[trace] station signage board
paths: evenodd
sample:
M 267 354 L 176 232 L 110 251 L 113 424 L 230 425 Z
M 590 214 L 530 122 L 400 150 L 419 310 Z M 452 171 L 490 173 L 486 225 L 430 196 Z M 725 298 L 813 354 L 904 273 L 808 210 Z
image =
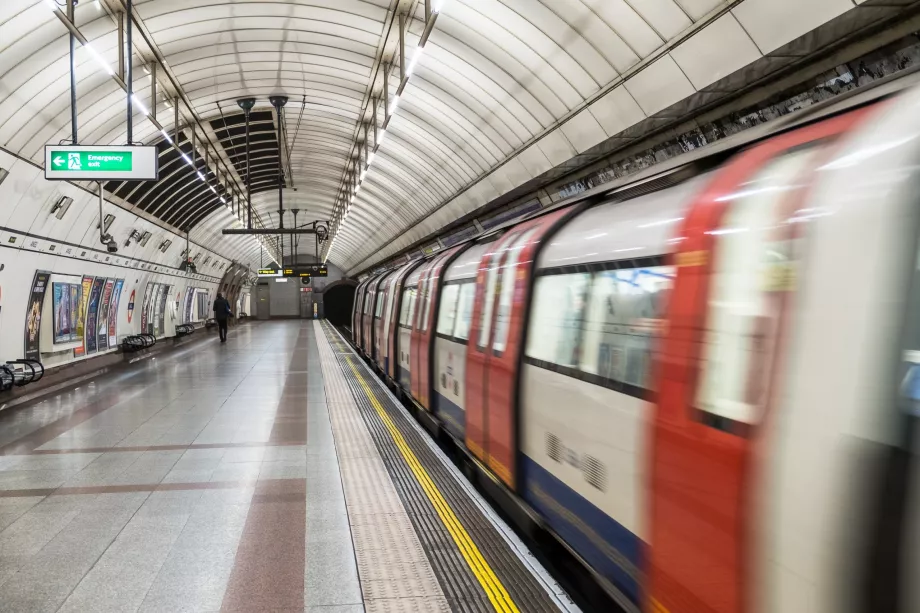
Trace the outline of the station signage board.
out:
M 303 266 L 292 268 L 275 268 L 259 269 L 258 274 L 259 277 L 298 277 L 302 278 L 323 277 L 328 277 L 328 268 L 324 265 L 311 265 L 309 266 Z
M 158 147 L 137 146 L 45 145 L 45 179 L 50 180 L 82 180 L 99 181 L 122 180 L 158 180 Z

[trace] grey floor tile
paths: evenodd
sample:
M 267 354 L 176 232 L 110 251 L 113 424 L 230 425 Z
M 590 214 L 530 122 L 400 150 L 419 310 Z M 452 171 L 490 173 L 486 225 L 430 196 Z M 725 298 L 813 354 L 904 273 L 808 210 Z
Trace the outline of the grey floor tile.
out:
M 349 547 L 343 547 L 341 541 L 316 542 L 308 545 L 306 553 L 305 576 L 305 602 L 307 606 L 356 604 L 363 602 L 353 550 Z

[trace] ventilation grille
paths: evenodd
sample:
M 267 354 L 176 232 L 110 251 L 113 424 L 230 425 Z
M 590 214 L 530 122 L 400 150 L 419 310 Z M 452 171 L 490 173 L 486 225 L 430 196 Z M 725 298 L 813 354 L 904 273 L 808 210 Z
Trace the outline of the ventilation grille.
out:
M 586 482 L 600 491 L 606 491 L 606 469 L 603 463 L 602 463 L 591 455 L 585 454 L 582 459 L 582 469 Z
M 561 464 L 561 443 L 558 437 L 551 433 L 546 433 L 546 451 L 549 458 Z

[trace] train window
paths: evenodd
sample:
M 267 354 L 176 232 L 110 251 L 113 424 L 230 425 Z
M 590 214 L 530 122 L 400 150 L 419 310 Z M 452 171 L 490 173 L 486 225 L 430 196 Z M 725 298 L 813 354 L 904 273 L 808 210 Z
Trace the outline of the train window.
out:
M 582 332 L 587 291 L 591 282 L 591 275 L 587 273 L 575 273 L 543 276 L 537 279 L 527 345 L 526 355 L 541 361 L 574 368 L 578 362 L 580 339 Z
M 385 300 L 384 296 L 384 292 L 382 290 L 377 292 L 376 306 L 375 313 L 375 318 L 378 319 L 381 317 L 383 310 Z
M 428 282 L 427 278 L 420 281 L 415 297 L 413 308 L 413 312 L 415 316 L 414 329 L 421 329 L 421 321 L 423 309 L 417 307 L 418 303 L 426 300 Z
M 460 286 L 456 284 L 448 284 L 443 286 L 437 326 L 437 333 L 450 336 L 453 331 L 456 315 L 457 300 Z
M 404 288 L 400 312 L 399 325 L 402 327 L 411 327 L 411 323 L 413 318 L 415 300 L 417 289 L 415 286 Z
M 457 340 L 464 341 L 468 340 L 471 323 L 475 292 L 475 283 L 471 282 L 467 282 L 459 285 L 459 296 L 456 323 L 453 335 Z
M 489 259 L 487 265 L 486 294 L 481 315 L 479 339 L 476 346 L 482 351 L 488 342 L 491 330 L 492 314 L 498 280 L 498 274 L 502 259 L 505 249 L 499 249 L 497 243 L 495 248 L 489 255 Z M 511 234 L 505 244 L 509 244 L 513 241 L 516 234 Z
M 372 294 L 368 291 L 365 295 L 364 300 L 363 314 L 369 314 L 370 310 L 370 302 Z
M 496 316 L 495 333 L 492 346 L 493 353 L 500 354 L 505 350 L 512 311 L 514 291 L 516 283 L 516 269 L 520 255 L 529 240 L 536 232 L 538 228 L 533 228 L 516 239 L 510 248 L 500 271 L 501 275 L 499 283 L 499 295 L 498 308 Z
M 787 224 L 783 224 L 788 186 L 794 184 L 801 170 L 814 154 L 814 150 L 804 150 L 777 158 L 762 170 L 735 195 L 726 196 L 729 203 L 720 228 L 711 232 L 716 238 L 702 350 L 700 376 L 695 405 L 701 412 L 704 423 L 721 430 L 742 433 L 745 425 L 758 422 L 765 404 L 774 358 L 783 293 L 792 290 L 796 263 Z
M 595 276 L 587 315 L 584 326 L 584 342 L 580 365 L 582 371 L 643 389 L 653 389 L 650 373 L 654 344 L 664 318 L 664 306 L 674 278 L 674 268 L 666 266 L 622 269 L 599 272 Z
M 423 312 L 421 324 L 421 331 L 427 331 L 430 317 L 430 312 L 431 304 L 434 300 L 434 294 L 436 290 L 435 281 L 432 277 L 434 270 L 432 270 L 425 284 L 425 294 L 423 304 Z

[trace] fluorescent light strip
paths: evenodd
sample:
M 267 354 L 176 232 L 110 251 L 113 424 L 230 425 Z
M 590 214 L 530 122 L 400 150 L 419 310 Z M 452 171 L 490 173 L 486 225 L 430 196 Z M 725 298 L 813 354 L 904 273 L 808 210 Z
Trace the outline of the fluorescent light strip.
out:
M 139 108 L 143 115 L 149 116 L 149 110 L 137 98 L 136 94 L 132 94 L 132 98 L 133 104 Z
M 164 136 L 165 140 L 171 144 L 173 144 L 173 141 L 169 135 L 165 130 L 166 129 L 161 129 L 160 131 L 163 136 Z
M 90 54 L 100 66 L 109 76 L 113 76 L 115 74 L 113 69 L 108 63 L 101 55 L 89 42 L 83 45 L 89 52 Z

